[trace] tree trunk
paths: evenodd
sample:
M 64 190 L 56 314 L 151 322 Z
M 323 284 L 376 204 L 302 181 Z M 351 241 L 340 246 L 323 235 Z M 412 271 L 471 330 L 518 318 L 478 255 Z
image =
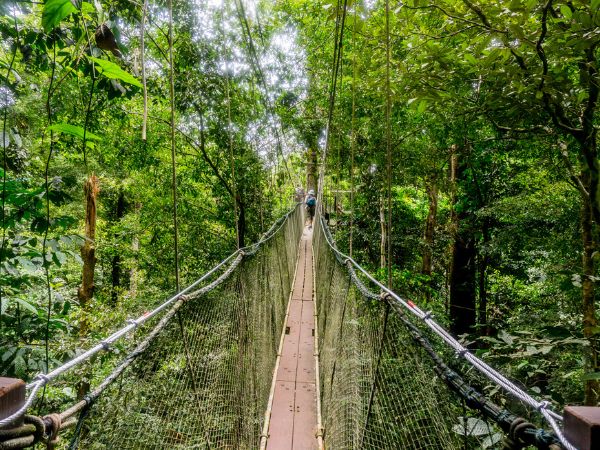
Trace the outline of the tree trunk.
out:
M 245 246 L 246 223 L 245 214 L 245 206 L 238 193 L 236 198 L 238 213 L 238 244 L 239 248 L 244 248 Z
M 388 240 L 387 231 L 387 226 L 385 210 L 385 204 L 383 198 L 380 198 L 379 218 L 380 224 L 381 237 L 380 244 L 380 268 L 384 270 L 387 266 L 387 238 Z
M 453 333 L 458 335 L 472 332 L 472 327 L 476 324 L 476 256 L 475 239 L 472 227 L 468 219 L 468 213 L 462 212 L 457 212 L 455 207 L 458 197 L 456 182 L 462 177 L 464 172 L 463 167 L 458 165 L 458 157 L 454 146 L 451 157 L 451 178 L 453 195 L 452 210 L 452 229 L 453 235 L 452 258 L 450 274 L 450 290 L 449 313 L 451 321 L 451 329 Z
M 307 152 L 307 172 L 306 185 L 307 191 L 311 189 L 316 190 L 317 178 L 317 150 L 315 146 L 311 146 Z
M 487 268 L 489 264 L 489 258 L 487 254 L 487 245 L 490 239 L 489 232 L 489 225 L 488 220 L 484 220 L 482 227 L 483 243 L 483 249 L 480 248 L 479 257 L 478 280 L 479 301 L 478 306 L 478 316 L 479 334 L 483 336 L 490 335 L 491 333 L 491 329 L 488 325 L 487 312 L 487 305 L 488 301 L 487 294 Z
M 581 221 L 583 247 L 582 268 L 583 266 L 582 289 L 583 331 L 585 337 L 589 342 L 586 372 L 591 373 L 600 372 L 599 357 L 600 350 L 598 340 L 598 321 L 595 310 L 595 287 L 596 265 L 594 259 L 594 254 L 596 250 L 596 240 L 594 236 L 594 226 L 592 214 L 592 204 L 589 196 L 582 196 Z M 600 399 L 600 382 L 596 380 L 586 380 L 584 389 L 585 395 L 585 405 L 590 406 L 597 406 Z M 589 171 L 585 170 L 581 176 L 583 183 L 589 189 L 591 185 Z
M 432 272 L 432 255 L 434 240 L 434 234 L 436 222 L 437 209 L 438 205 L 437 188 L 435 177 L 431 176 L 425 180 L 426 185 L 425 186 L 429 202 L 428 214 L 426 220 L 424 236 L 424 245 L 422 261 L 422 266 L 421 273 L 427 276 L 431 276 Z
M 78 290 L 78 298 L 81 310 L 80 325 L 80 336 L 84 337 L 87 335 L 89 327 L 89 316 L 88 305 L 93 296 L 94 290 L 94 272 L 96 261 L 95 253 L 96 209 L 96 198 L 99 191 L 98 179 L 93 173 L 84 184 L 84 190 L 86 201 L 85 232 L 85 242 L 81 249 L 81 254 L 83 262 L 82 279 L 82 283 Z
M 113 306 L 117 304 L 119 289 L 121 286 L 121 257 L 118 251 L 113 257 L 111 263 L 111 280 L 112 282 L 111 299 Z M 115 218 L 117 223 L 121 220 L 125 213 L 125 203 L 124 192 L 120 189 L 115 212 Z
M 453 259 L 450 290 L 450 316 L 452 323 L 452 331 L 458 335 L 471 332 L 473 327 L 476 323 L 476 315 L 475 311 L 476 303 L 476 268 L 475 261 L 476 255 L 474 238 L 470 230 L 461 230 L 454 241 L 452 260 Z
M 454 205 L 455 206 L 457 199 L 457 185 L 456 180 L 457 164 L 456 145 L 452 145 L 450 148 L 449 169 L 450 195 L 450 201 L 451 205 L 450 216 L 449 233 L 452 239 L 452 242 L 456 239 L 458 219 Z M 453 261 L 452 257 L 454 245 L 455 244 L 451 243 L 448 249 L 450 256 L 445 278 L 446 282 L 446 291 L 445 312 L 448 317 L 450 314 L 450 298 L 451 276 L 453 269 Z
M 84 184 L 84 190 L 86 201 L 85 232 L 85 242 L 81 249 L 81 254 L 83 262 L 82 277 L 82 282 L 78 290 L 78 297 L 80 309 L 80 324 L 79 333 L 81 340 L 87 336 L 89 329 L 89 303 L 93 296 L 94 290 L 94 273 L 96 261 L 95 252 L 96 210 L 96 200 L 99 190 L 98 179 L 93 173 Z M 90 390 L 89 373 L 83 376 L 78 387 L 78 398 L 83 398 Z
M 134 299 L 137 295 L 138 278 L 137 264 L 137 260 L 139 249 L 139 239 L 137 232 L 133 235 L 131 247 L 134 258 L 130 271 L 129 284 L 129 296 Z M 141 209 L 141 203 L 135 203 L 135 211 L 137 217 Z

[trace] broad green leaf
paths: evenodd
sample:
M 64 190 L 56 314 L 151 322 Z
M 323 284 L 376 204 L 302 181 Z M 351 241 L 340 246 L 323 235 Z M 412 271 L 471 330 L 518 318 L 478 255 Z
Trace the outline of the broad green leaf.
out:
M 2 356 L 1 358 L 3 362 L 7 361 L 10 358 L 15 354 L 18 348 L 19 347 L 10 347 Z
M 31 312 L 35 315 L 37 315 L 37 310 L 34 305 L 22 299 L 16 298 L 15 297 L 14 301 L 22 307 L 22 308 L 26 309 Z
M 42 25 L 45 31 L 48 32 L 55 28 L 62 20 L 77 10 L 76 8 L 70 0 L 47 0 L 44 5 L 44 8 L 42 14 Z
M 594 372 L 590 373 L 587 373 L 582 376 L 582 380 L 584 381 L 593 380 L 600 380 L 600 372 Z
M 503 437 L 502 433 L 495 433 L 495 434 L 487 436 L 483 441 L 481 445 L 483 449 L 487 449 L 493 447 L 501 441 Z
M 48 129 L 54 131 L 67 134 L 83 139 L 84 137 L 84 130 L 82 127 L 70 124 L 64 123 L 52 124 Z M 96 140 L 100 141 L 103 138 L 88 131 L 85 134 L 85 138 L 89 140 Z
M 511 345 L 514 343 L 514 337 L 512 336 L 504 330 L 500 330 L 498 333 L 498 338 L 505 342 L 506 344 Z
M 112 62 L 97 58 L 88 56 L 88 58 L 96 64 L 96 68 L 100 73 L 108 78 L 114 79 L 118 79 L 124 82 L 141 88 L 142 84 L 133 76 L 119 67 L 119 66 Z
M 474 65 L 477 64 L 477 59 L 472 55 L 468 53 L 465 53 L 464 56 L 465 60 L 469 63 Z
M 570 19 L 572 16 L 572 12 L 570 8 L 566 5 L 564 5 L 564 4 L 560 6 L 560 10 L 562 14 L 565 18 Z
M 81 5 L 81 11 L 85 13 L 93 13 L 95 12 L 95 8 L 94 7 L 91 3 L 85 2 L 84 1 Z

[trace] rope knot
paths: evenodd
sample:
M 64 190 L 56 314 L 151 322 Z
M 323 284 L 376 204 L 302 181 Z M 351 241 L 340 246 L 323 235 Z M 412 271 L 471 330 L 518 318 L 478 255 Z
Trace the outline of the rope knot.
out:
M 541 412 L 542 410 L 546 410 L 550 404 L 549 401 L 543 400 L 545 401 L 541 401 L 537 408 L 537 410 Z
M 34 378 L 34 381 L 38 381 L 41 382 L 42 385 L 46 385 L 50 380 L 47 376 L 46 374 L 40 373 Z
M 48 450 L 51 450 L 55 448 L 59 441 L 59 437 L 58 435 L 61 428 L 62 422 L 60 414 L 50 414 L 43 417 L 43 421 L 46 429 L 46 435 L 44 438 Z

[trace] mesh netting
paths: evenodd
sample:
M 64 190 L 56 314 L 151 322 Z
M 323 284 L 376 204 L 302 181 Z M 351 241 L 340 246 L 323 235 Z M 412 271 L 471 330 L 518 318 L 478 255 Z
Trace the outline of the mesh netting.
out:
M 103 394 L 94 405 L 72 444 L 73 448 L 95 449 L 116 448 L 120 449 L 211 448 L 256 448 L 259 443 L 263 418 L 268 399 L 280 335 L 293 276 L 302 224 L 302 210 L 298 207 L 274 237 L 263 245 L 254 255 L 246 257 L 228 279 L 216 289 L 198 298 L 186 301 L 144 352 Z
M 322 418 L 326 447 L 338 449 L 379 449 L 383 448 L 426 449 L 463 447 L 458 434 L 452 429 L 459 414 L 449 397 L 446 387 L 439 379 L 428 359 L 414 344 L 406 328 L 401 322 L 396 312 L 390 309 L 385 302 L 373 299 L 366 299 L 351 280 L 347 269 L 338 262 L 325 241 L 322 230 L 316 225 L 314 241 L 317 279 L 316 290 L 319 322 L 320 376 L 322 399 Z
M 122 364 L 91 394 L 104 393 L 82 411 L 75 430 L 64 435 L 63 447 L 70 441 L 70 449 L 117 449 L 243 449 L 259 447 L 278 349 L 297 258 L 304 213 L 303 208 L 297 208 L 287 219 L 274 225 L 270 239 L 239 256 L 197 292 L 175 302 L 173 308 L 140 335 L 137 349 L 129 353 Z M 317 222 L 314 227 L 313 248 L 315 268 L 321 423 L 325 447 L 332 449 L 498 449 L 509 442 L 502 432 L 520 419 L 476 397 L 476 392 L 445 364 L 453 356 L 435 351 L 428 340 L 395 304 L 381 299 L 366 287 L 361 277 L 331 251 L 323 229 Z M 529 440 L 515 443 L 514 448 L 522 448 L 525 442 L 539 442 L 538 448 L 548 448 L 546 436 L 531 425 Z M 498 427 L 475 412 L 484 403 L 488 409 L 486 415 L 497 422 L 501 417 L 504 425 Z M 451 377 L 452 392 L 438 375 L 448 382 Z

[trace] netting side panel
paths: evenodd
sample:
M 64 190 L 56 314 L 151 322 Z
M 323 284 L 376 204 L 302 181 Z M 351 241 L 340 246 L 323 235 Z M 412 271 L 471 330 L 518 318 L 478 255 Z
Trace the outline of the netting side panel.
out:
M 451 429 L 456 413 L 448 396 L 446 387 L 436 375 L 426 356 L 415 347 L 409 334 L 394 312 L 390 312 L 385 323 L 385 329 L 381 330 L 381 338 L 375 363 L 376 373 L 372 387 L 373 391 L 371 410 L 365 430 L 365 448 L 392 448 L 397 447 L 415 449 L 447 449 L 456 447 L 458 437 Z
M 436 376 L 433 368 L 414 346 L 410 337 L 397 318 L 382 301 L 365 299 L 352 283 L 346 270 L 336 259 L 322 236 L 317 236 L 317 295 L 319 318 L 320 381 L 324 437 L 326 448 L 355 449 L 374 449 L 391 448 L 414 449 L 457 448 L 457 436 L 451 429 L 455 412 L 448 400 L 446 388 Z M 317 234 L 322 234 L 317 226 Z
M 246 258 L 226 282 L 205 296 L 186 302 L 145 352 L 103 395 L 94 406 L 80 433 L 79 449 L 131 449 L 256 448 L 259 444 L 264 412 L 267 404 L 280 335 L 293 274 L 286 273 L 297 257 L 297 245 L 302 227 L 299 209 L 286 222 L 280 231 L 255 254 Z

